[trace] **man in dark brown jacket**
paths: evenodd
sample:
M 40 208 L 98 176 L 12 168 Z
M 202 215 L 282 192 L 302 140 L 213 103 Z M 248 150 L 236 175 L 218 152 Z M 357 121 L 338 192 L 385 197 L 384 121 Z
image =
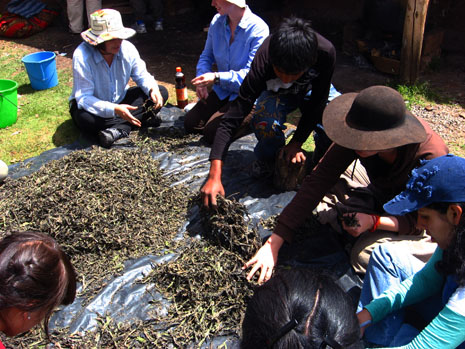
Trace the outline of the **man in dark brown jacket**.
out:
M 333 94 L 340 94 L 331 87 L 331 80 L 335 66 L 336 52 L 331 42 L 312 30 L 309 22 L 298 18 L 291 18 L 283 21 L 276 32 L 265 40 L 256 53 L 249 72 L 241 85 L 238 97 L 232 102 L 227 112 L 222 117 L 215 135 L 210 154 L 210 169 L 206 182 L 201 190 L 204 206 L 215 207 L 217 194 L 225 195 L 222 180 L 222 169 L 229 146 L 234 140 L 246 117 L 251 111 L 256 101 L 257 103 L 251 124 L 258 141 L 253 151 L 260 162 L 269 164 L 273 162 L 279 149 L 284 148 L 286 162 L 291 163 L 303 164 L 306 160 L 302 145 L 314 130 L 315 148 L 321 150 L 320 158 L 330 144 L 320 124 L 323 111 L 330 97 L 330 88 Z M 288 114 L 297 108 L 301 109 L 302 114 L 294 135 L 289 143 L 285 145 L 284 125 Z M 261 177 L 259 170 L 257 177 Z
M 367 254 L 374 248 L 372 239 L 364 239 L 375 233 L 378 240 L 400 236 L 405 239 L 422 233 L 415 228 L 415 218 L 411 216 L 393 216 L 385 215 L 382 206 L 405 188 L 411 170 L 419 165 L 422 159 L 430 159 L 448 154 L 448 148 L 439 136 L 424 122 L 407 111 L 402 96 L 396 91 L 386 86 L 374 86 L 363 90 L 359 93 L 347 93 L 336 98 L 326 108 L 323 115 L 323 125 L 329 138 L 334 142 L 309 176 L 307 176 L 297 194 L 280 215 L 275 229 L 264 245 L 251 260 L 246 263 L 245 268 L 253 266 L 248 275 L 249 280 L 260 269 L 259 283 L 270 279 L 277 258 L 278 252 L 284 241 L 291 242 L 295 230 L 303 224 L 324 197 L 341 179 L 346 169 L 350 174 L 359 162 L 367 174 L 364 183 L 359 183 L 357 187 L 348 188 L 343 196 L 344 202 L 338 204 L 338 212 L 355 213 L 356 226 L 341 225 L 345 230 L 360 241 L 367 240 L 366 246 L 357 246 L 357 256 L 352 256 L 353 266 L 361 251 L 368 249 Z M 363 273 L 364 265 L 357 265 L 356 271 Z

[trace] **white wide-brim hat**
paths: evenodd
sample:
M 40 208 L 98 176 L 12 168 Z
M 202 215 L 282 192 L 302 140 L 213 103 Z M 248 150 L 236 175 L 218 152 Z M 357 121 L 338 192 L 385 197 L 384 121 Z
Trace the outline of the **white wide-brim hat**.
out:
M 124 27 L 123 24 L 121 15 L 118 10 L 110 9 L 102 9 L 94 12 L 90 15 L 91 28 L 81 33 L 81 36 L 85 41 L 94 46 L 113 39 L 127 39 L 135 35 L 135 30 L 133 29 Z
M 239 7 L 244 8 L 246 7 L 246 1 L 244 0 L 225 0 L 228 2 L 234 4 Z

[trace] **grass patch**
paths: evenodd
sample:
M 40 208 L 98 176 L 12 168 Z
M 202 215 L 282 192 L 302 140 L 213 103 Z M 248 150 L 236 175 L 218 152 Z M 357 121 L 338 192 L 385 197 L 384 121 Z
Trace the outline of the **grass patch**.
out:
M 59 84 L 52 88 L 40 91 L 32 89 L 26 70 L 20 59 L 33 51 L 25 47 L 13 47 L 4 41 L 0 48 L 0 79 L 9 79 L 18 82 L 18 117 L 16 123 L 0 130 L 0 158 L 8 165 L 39 155 L 46 150 L 72 143 L 79 137 L 79 131 L 74 125 L 69 114 L 68 99 L 72 90 L 72 71 L 71 64 L 66 65 L 62 68 L 57 69 Z M 168 103 L 176 105 L 176 95 L 174 84 L 164 84 L 169 92 Z M 196 97 L 195 91 L 188 90 L 189 101 L 194 101 Z
M 456 142 L 448 142 L 447 146 L 448 145 L 450 152 L 451 153 L 461 157 L 465 157 L 465 141 L 463 140 Z
M 406 107 L 410 110 L 413 105 L 418 105 L 423 107 L 429 104 L 446 104 L 450 103 L 450 99 L 445 98 L 431 88 L 428 82 L 418 82 L 413 85 L 406 85 L 402 84 L 394 83 L 389 84 L 389 86 L 397 90 L 402 96 L 406 102 Z
M 296 109 L 296 110 L 288 114 L 287 118 L 287 122 L 284 124 L 290 127 L 295 127 L 297 126 L 301 116 L 301 114 L 300 110 Z M 313 138 L 313 132 L 304 143 L 302 146 L 302 149 L 309 153 L 314 151 L 315 146 Z M 289 143 L 292 138 L 292 136 L 286 139 L 286 144 Z
M 30 85 L 29 79 L 21 58 L 30 52 L 25 49 L 12 50 L 6 45 L 0 48 L 0 78 L 15 80 L 18 84 L 18 118 L 15 124 L 0 130 L 0 159 L 9 164 L 15 163 L 37 155 L 48 149 L 71 143 L 78 137 L 79 133 L 72 123 L 68 110 L 68 100 L 72 87 L 72 74 L 70 70 L 64 69 L 57 69 L 59 84 L 55 87 L 46 90 L 36 91 Z

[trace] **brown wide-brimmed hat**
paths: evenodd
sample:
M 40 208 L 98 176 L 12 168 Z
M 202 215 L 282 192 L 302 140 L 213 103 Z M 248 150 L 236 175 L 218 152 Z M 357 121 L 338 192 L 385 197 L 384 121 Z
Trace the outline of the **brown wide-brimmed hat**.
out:
M 337 144 L 350 149 L 364 151 L 370 151 L 385 150 L 413 143 L 420 143 L 426 140 L 426 132 L 420 121 L 407 110 L 402 96 L 394 89 L 384 86 L 373 86 L 363 90 L 359 93 L 348 93 L 341 95 L 330 102 L 323 113 L 323 126 L 328 137 Z

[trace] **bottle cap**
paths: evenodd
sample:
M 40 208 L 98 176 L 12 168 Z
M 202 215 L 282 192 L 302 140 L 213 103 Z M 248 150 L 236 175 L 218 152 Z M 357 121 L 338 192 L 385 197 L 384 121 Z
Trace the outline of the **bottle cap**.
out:
M 181 72 L 182 71 L 181 67 L 176 67 L 176 72 Z

